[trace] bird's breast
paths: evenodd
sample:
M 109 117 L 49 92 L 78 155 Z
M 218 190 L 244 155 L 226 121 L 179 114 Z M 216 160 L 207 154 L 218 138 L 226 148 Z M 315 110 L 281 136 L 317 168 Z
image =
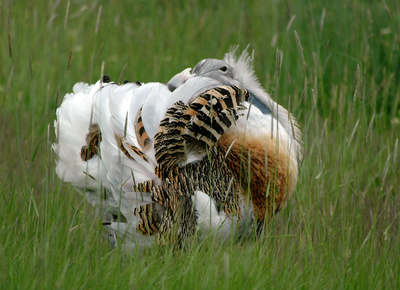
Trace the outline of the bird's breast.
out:
M 294 164 L 290 164 L 291 160 L 284 149 L 285 144 L 282 144 L 282 140 L 273 136 L 267 132 L 263 134 L 259 132 L 256 135 L 252 134 L 237 134 L 233 132 L 228 132 L 223 135 L 218 142 L 218 147 L 226 156 L 226 161 L 228 166 L 239 181 L 244 193 L 246 197 L 251 197 L 255 215 L 259 222 L 270 216 L 284 207 L 286 199 L 292 193 L 295 177 Z

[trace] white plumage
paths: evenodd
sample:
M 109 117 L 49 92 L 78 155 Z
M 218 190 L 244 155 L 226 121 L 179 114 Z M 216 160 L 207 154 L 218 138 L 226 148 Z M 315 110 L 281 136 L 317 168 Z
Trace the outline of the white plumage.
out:
M 58 110 L 55 125 L 57 142 L 52 146 L 57 156 L 56 173 L 62 180 L 71 184 L 105 215 L 104 225 L 109 229 L 111 243 L 123 243 L 128 247 L 144 247 L 150 245 L 156 236 L 172 233 L 171 224 L 177 225 L 180 241 L 190 234 L 193 225 L 201 237 L 210 230 L 225 238 L 232 234 L 239 236 L 250 232 L 256 219 L 260 230 L 265 221 L 284 206 L 286 200 L 291 194 L 297 180 L 299 163 L 302 158 L 301 133 L 294 118 L 287 110 L 276 104 L 262 88 L 255 75 L 246 51 L 237 59 L 233 50 L 222 60 L 207 59 L 200 62 L 191 72 L 189 68 L 176 75 L 167 84 L 155 83 L 142 84 L 134 83 L 121 84 L 98 82 L 93 85 L 78 83 L 73 87 L 73 93 L 67 94 Z M 183 190 L 172 193 L 168 184 L 175 171 L 159 171 L 161 158 L 169 158 L 177 155 L 172 164 L 184 176 L 184 180 L 192 190 Z M 236 189 L 234 193 L 206 175 L 200 175 L 199 181 L 186 178 L 204 170 L 216 170 L 215 164 L 223 164 L 226 181 Z M 171 203 L 176 199 L 160 202 L 156 190 L 163 190 L 175 196 L 187 196 L 186 202 L 178 202 L 189 213 L 178 219 L 178 212 Z M 211 99 L 208 104 L 228 106 L 228 110 L 217 113 L 206 105 L 198 110 L 192 104 L 205 101 L 198 97 L 207 92 L 211 92 Z M 234 86 L 237 96 L 220 97 L 220 92 L 230 92 L 230 88 L 220 86 Z M 200 110 L 208 112 L 214 122 L 200 121 Z M 223 163 L 207 161 L 210 148 Z M 238 106 L 230 105 L 231 99 L 238 102 L 241 95 L 248 92 L 249 100 L 241 100 Z M 246 152 L 246 172 L 242 171 L 241 157 L 239 152 Z M 185 151 L 172 151 L 180 141 Z M 215 184 L 216 188 L 206 190 L 207 186 L 202 180 Z M 216 125 L 223 128 L 222 134 L 216 133 Z M 221 192 L 219 197 L 212 195 L 215 190 Z M 249 177 L 251 181 L 242 181 L 245 175 Z M 200 124 L 201 131 L 197 131 L 195 124 Z M 158 237 L 157 242 L 165 241 L 164 237 Z M 194 208 L 193 219 L 191 213 L 191 202 Z M 208 133 L 218 137 L 212 140 Z M 211 91 L 215 88 L 224 88 L 219 91 Z M 267 187 L 271 196 L 265 195 Z M 174 127 L 175 121 L 182 125 Z M 224 120 L 228 111 L 228 121 Z M 166 126 L 161 126 L 163 119 Z M 225 200 L 236 200 L 230 203 Z M 170 153 L 166 148 L 172 148 Z

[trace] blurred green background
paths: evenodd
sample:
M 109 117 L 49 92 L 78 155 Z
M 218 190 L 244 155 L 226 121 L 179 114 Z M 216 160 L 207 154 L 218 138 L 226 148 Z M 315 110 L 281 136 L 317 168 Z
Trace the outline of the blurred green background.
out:
M 270 287 L 311 288 L 399 288 L 400 259 L 399 214 L 400 197 L 398 140 L 400 135 L 400 1 L 277 1 L 89 1 L 5 1 L 0 2 L 0 187 L 0 288 L 118 288 L 184 288 L 261 288 Z M 245 49 L 250 43 L 249 52 L 254 51 L 254 66 L 261 83 L 274 99 L 291 110 L 298 120 L 304 134 L 305 156 L 297 189 L 287 208 L 271 222 L 262 240 L 224 245 L 211 243 L 199 245 L 179 256 L 168 250 L 154 249 L 129 259 L 118 250 L 111 250 L 105 241 L 97 213 L 69 186 L 59 181 L 54 172 L 54 157 L 49 144 L 54 141 L 53 124 L 56 108 L 75 83 L 81 81 L 92 83 L 100 78 L 102 69 L 114 79 L 167 82 L 173 75 L 205 58 L 222 58 L 233 44 Z

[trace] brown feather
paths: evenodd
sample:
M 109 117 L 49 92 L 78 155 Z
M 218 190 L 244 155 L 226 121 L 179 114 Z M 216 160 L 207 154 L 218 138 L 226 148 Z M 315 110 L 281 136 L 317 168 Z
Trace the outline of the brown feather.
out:
M 88 145 L 82 146 L 80 156 L 83 161 L 87 161 L 97 155 L 100 147 L 100 143 L 102 139 L 100 128 L 97 124 L 91 124 L 89 128 L 89 131 L 86 136 L 86 144 Z

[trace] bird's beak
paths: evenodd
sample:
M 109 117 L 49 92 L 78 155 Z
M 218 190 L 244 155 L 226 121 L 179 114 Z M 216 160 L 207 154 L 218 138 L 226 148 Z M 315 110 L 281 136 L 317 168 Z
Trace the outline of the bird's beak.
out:
M 176 89 L 178 87 L 182 85 L 189 79 L 194 77 L 195 75 L 196 74 L 191 74 L 191 68 L 187 68 L 170 79 L 171 80 L 167 83 L 170 90 L 172 91 Z

